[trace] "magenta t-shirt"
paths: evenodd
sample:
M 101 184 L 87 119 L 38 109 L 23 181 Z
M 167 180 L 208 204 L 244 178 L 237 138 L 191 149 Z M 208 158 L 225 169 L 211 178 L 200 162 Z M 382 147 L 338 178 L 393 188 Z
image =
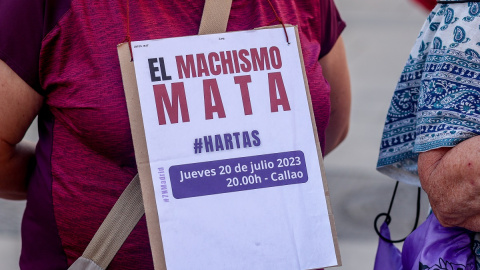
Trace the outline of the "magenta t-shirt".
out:
M 45 104 L 39 115 L 39 142 L 36 153 L 37 165 L 30 181 L 27 204 L 22 226 L 22 253 L 20 263 L 22 269 L 48 270 L 65 269 L 81 254 L 121 193 L 137 172 L 116 46 L 125 39 L 127 26 L 127 0 L 1 0 L 0 5 L 0 58 L 4 61 L 34 89 L 45 97 Z M 321 146 L 325 145 L 325 131 L 330 114 L 329 87 L 322 74 L 318 59 L 328 53 L 345 27 L 332 0 L 272 0 L 275 9 L 285 23 L 299 26 L 303 54 Z M 202 13 L 204 1 L 183 0 L 171 1 L 146 0 L 138 1 L 130 0 L 130 27 L 132 40 L 156 39 L 197 34 Z M 110 269 L 153 269 L 145 220 L 143 217 L 111 263 Z M 233 0 L 227 31 L 247 30 L 276 23 L 274 13 L 267 0 Z

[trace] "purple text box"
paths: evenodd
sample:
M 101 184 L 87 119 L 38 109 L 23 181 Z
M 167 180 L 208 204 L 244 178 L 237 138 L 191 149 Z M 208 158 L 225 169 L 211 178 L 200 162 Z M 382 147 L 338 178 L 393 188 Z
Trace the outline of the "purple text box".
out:
M 280 186 L 304 183 L 308 181 L 308 177 L 304 154 L 301 150 L 288 152 L 246 157 L 180 165 L 170 167 L 169 172 L 173 196 L 178 199 L 217 194 L 247 190 Z

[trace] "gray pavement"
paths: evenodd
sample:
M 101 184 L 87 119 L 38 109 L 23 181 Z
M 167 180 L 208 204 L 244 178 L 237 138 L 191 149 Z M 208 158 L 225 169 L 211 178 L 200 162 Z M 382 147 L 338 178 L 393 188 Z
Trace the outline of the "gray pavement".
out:
M 373 230 L 373 221 L 376 215 L 387 210 L 395 182 L 374 171 L 383 123 L 393 89 L 412 45 L 426 16 L 418 7 L 405 0 L 336 0 L 339 9 L 348 26 L 343 35 L 347 50 L 352 81 L 353 96 L 352 119 L 349 136 L 343 144 L 326 158 L 325 163 L 327 177 L 339 240 L 343 266 L 335 269 L 345 269 L 372 270 L 378 239 Z M 18 269 L 18 261 L 20 249 L 20 222 L 25 203 L 19 202 L 0 200 L 0 270 Z M 414 221 L 416 188 L 401 184 L 393 210 L 392 234 L 394 238 L 401 238 L 410 231 Z M 35 130 L 30 130 L 26 137 L 35 140 Z M 426 196 L 423 195 L 422 216 L 426 211 Z
M 343 144 L 325 158 L 325 165 L 342 258 L 343 266 L 336 269 L 348 269 L 369 270 L 373 268 L 378 239 L 373 229 L 373 220 L 378 213 L 387 211 L 395 182 L 375 171 L 375 167 L 383 124 L 393 90 L 416 37 L 426 17 L 426 13 L 407 0 L 336 0 L 337 5 L 348 26 L 343 35 L 345 41 L 351 76 L 353 96 L 351 125 L 349 135 Z M 398 193 L 392 213 L 393 219 L 391 226 L 392 237 L 397 239 L 402 238 L 412 229 L 415 215 L 416 188 L 400 184 Z M 428 208 L 426 196 L 422 195 L 422 217 Z

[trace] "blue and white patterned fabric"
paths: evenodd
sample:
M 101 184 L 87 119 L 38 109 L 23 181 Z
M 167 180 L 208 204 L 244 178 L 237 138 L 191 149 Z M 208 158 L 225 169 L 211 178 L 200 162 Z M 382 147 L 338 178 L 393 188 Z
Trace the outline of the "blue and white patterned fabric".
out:
M 458 2 L 456 3 L 471 2 L 479 2 L 480 0 L 468 0 L 470 1 L 462 0 L 437 0 L 437 3 L 453 3 Z
M 467 0 L 469 1 L 465 0 L 437 0 L 437 3 L 453 3 L 458 2 L 456 3 L 472 2 L 479 2 L 480 0 Z
M 411 52 L 395 90 L 387 116 L 382 138 L 379 157 L 377 165 L 377 170 L 399 181 L 420 186 L 417 167 L 418 153 L 442 147 L 452 147 L 467 139 L 480 134 L 480 2 L 438 4 L 428 17 Z M 476 256 L 477 269 L 480 269 L 480 234 L 476 233 L 473 249 Z M 459 0 L 451 0 L 448 2 L 462 2 Z
M 417 169 L 417 163 L 418 153 L 442 147 L 452 147 L 467 139 L 480 134 L 480 3 L 475 2 L 468 3 L 438 4 L 431 13 L 425 23 L 414 46 L 395 90 L 388 113 L 383 133 L 377 169 L 381 172 L 397 180 L 416 185 L 420 185 Z
M 480 269 L 480 233 L 476 233 L 474 238 L 473 251 L 475 255 L 476 259 L 476 269 Z

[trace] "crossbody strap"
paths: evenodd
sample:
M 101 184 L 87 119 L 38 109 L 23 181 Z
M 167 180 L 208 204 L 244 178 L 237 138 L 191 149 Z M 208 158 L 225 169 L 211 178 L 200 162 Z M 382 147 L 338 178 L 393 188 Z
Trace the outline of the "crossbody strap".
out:
M 120 197 L 92 239 L 82 256 L 88 258 L 90 258 L 100 266 L 105 269 L 109 264 L 137 223 L 144 214 L 144 208 L 139 178 L 138 173 L 130 183 Z
M 119 198 L 88 245 L 81 257 L 76 260 L 68 270 L 101 270 L 106 269 L 128 236 L 145 213 L 143 203 L 141 188 L 138 173 L 133 179 Z M 199 30 L 199 35 L 225 32 L 227 27 L 232 1 L 233 0 L 206 0 Z
M 227 32 L 226 31 L 229 17 L 232 4 L 232 0 L 206 0 L 200 25 L 199 31 L 199 35 L 219 33 Z
M 79 260 L 78 260 L 68 269 L 91 269 L 84 266 L 93 263 L 100 268 L 90 268 L 93 269 L 106 269 L 130 233 L 144 214 L 143 201 L 138 173 L 131 181 L 119 198 L 97 231 Z

